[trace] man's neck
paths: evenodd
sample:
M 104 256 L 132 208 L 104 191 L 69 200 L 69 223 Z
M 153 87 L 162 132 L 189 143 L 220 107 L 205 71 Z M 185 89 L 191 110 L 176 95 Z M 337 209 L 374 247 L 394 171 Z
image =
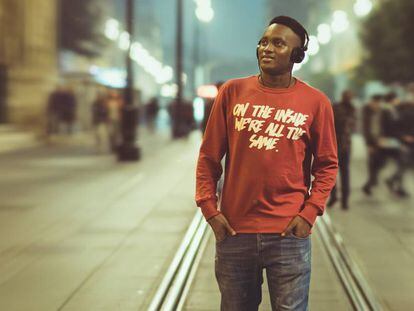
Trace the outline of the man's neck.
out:
M 261 84 L 267 87 L 274 88 L 287 88 L 291 86 L 295 83 L 295 79 L 292 76 L 291 72 L 287 72 L 283 74 L 279 75 L 270 75 L 263 72 L 261 72 L 259 76 L 259 80 Z

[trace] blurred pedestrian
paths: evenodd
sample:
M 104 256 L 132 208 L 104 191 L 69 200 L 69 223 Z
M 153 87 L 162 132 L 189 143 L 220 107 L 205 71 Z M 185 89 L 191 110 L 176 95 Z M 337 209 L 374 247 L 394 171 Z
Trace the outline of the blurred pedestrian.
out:
M 108 151 L 108 143 L 109 131 L 108 127 L 109 117 L 109 113 L 107 104 L 106 99 L 107 101 L 107 96 L 104 91 L 100 91 L 96 99 L 92 105 L 92 121 L 94 130 L 95 142 L 96 149 L 99 151 Z
M 405 146 L 402 142 L 403 136 L 401 124 L 402 118 L 400 107 L 401 101 L 394 92 L 391 92 L 385 96 L 385 105 L 382 118 L 383 135 L 380 139 L 380 145 L 384 153 L 385 157 L 389 157 L 395 159 L 396 168 L 394 173 L 390 177 L 386 179 L 386 183 L 391 192 L 399 196 L 404 197 L 408 195 L 403 184 L 403 179 L 405 170 L 406 152 Z
M 381 134 L 377 142 L 377 146 L 374 169 L 374 175 L 371 182 L 370 179 L 367 184 L 362 188 L 364 192 L 369 195 L 371 194 L 371 188 L 375 183 L 378 177 L 380 170 L 385 167 L 388 159 L 393 159 L 396 166 L 394 173 L 390 177 L 385 180 L 387 186 L 392 193 L 403 198 L 409 195 L 405 188 L 403 182 L 404 173 L 406 168 L 406 148 L 402 141 L 403 139 L 401 123 L 402 117 L 401 112 L 399 107 L 400 101 L 395 92 L 390 92 L 384 96 L 384 102 L 381 111 L 380 125 L 381 129 Z
M 364 185 L 363 190 L 367 195 L 371 195 L 371 188 L 378 184 L 378 172 L 383 162 L 381 151 L 379 145 L 379 139 L 381 136 L 381 132 L 382 96 L 379 94 L 374 94 L 368 104 L 363 107 L 363 117 L 362 122 L 364 138 L 367 146 L 368 156 L 368 180 Z
M 61 84 L 56 87 L 56 88 L 50 95 L 48 99 L 47 108 L 47 134 L 50 135 L 59 133 L 62 110 L 62 104 L 65 100 L 66 95 L 64 86 Z
M 112 151 L 116 151 L 120 144 L 121 136 L 121 116 L 123 103 L 123 99 L 117 91 L 111 90 L 106 101 L 108 112 L 108 129 L 110 146 Z
M 147 123 L 150 130 L 154 130 L 155 126 L 155 122 L 159 109 L 159 105 L 157 97 L 152 97 L 149 101 L 145 106 L 145 114 Z
M 311 268 L 311 229 L 317 217 L 323 214 L 326 200 L 335 182 L 338 165 L 333 114 L 331 104 L 325 95 L 292 75 L 293 65 L 303 60 L 309 39 L 306 31 L 300 23 L 290 17 L 278 16 L 270 22 L 259 42 L 256 51 L 260 74 L 244 78 L 228 80 L 221 88 L 214 102 L 203 138 L 198 160 L 196 178 L 196 202 L 214 232 L 216 239 L 216 259 L 215 272 L 221 294 L 221 310 L 258 310 L 261 299 L 262 271 L 266 271 L 272 310 L 307 310 Z M 226 154 L 224 187 L 219 201 L 216 193 L 217 183 L 223 171 L 221 160 Z M 315 178 L 311 184 L 311 171 Z
M 76 115 L 77 103 L 76 97 L 73 91 L 70 87 L 65 87 L 61 94 L 59 106 L 60 106 L 60 121 L 64 124 L 65 128 L 65 132 L 68 134 L 72 134 L 74 129 L 74 123 L 76 119 Z
M 333 106 L 338 153 L 338 159 L 341 190 L 341 204 L 343 210 L 349 210 L 350 183 L 350 170 L 351 148 L 351 136 L 355 129 L 356 120 L 355 109 L 352 103 L 353 95 L 351 91 L 347 90 L 342 93 L 342 97 L 341 101 Z M 337 201 L 337 185 L 331 190 L 331 195 L 327 205 L 328 207 L 332 207 Z

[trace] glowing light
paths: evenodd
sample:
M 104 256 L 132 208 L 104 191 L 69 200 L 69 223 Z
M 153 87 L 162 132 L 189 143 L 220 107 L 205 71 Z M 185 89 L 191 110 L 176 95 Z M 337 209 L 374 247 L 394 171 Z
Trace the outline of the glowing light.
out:
M 371 12 L 373 5 L 371 1 L 369 0 L 357 0 L 354 5 L 353 7 L 354 11 L 357 16 L 362 17 L 367 15 Z
M 178 89 L 178 88 L 177 84 L 163 84 L 161 88 L 161 96 L 166 97 L 175 97 L 177 93 Z
M 209 22 L 213 19 L 214 15 L 214 12 L 212 8 L 210 7 L 200 7 L 196 9 L 196 15 L 197 17 L 200 21 L 208 23 Z
M 119 88 L 122 88 L 126 86 L 126 73 L 124 70 L 116 68 L 96 68 L 97 72 L 95 76 L 95 79 L 102 84 L 107 86 Z
M 151 55 L 153 54 L 146 49 L 145 49 L 141 43 L 136 41 L 131 43 L 129 33 L 120 29 L 120 24 L 116 19 L 110 18 L 105 22 L 105 35 L 112 40 L 117 40 L 118 47 L 126 52 L 130 48 L 129 54 L 131 59 L 146 72 L 152 76 L 158 84 L 164 84 L 173 79 L 173 69 L 169 66 L 164 66 L 164 64 Z M 90 68 L 90 73 L 94 75 L 96 74 L 96 69 L 92 65 Z M 209 0 L 198 0 L 209 5 L 210 6 L 211 4 Z M 183 79 L 186 83 L 188 77 L 184 75 Z
M 120 49 L 124 50 L 128 50 L 130 43 L 130 36 L 128 32 L 124 31 L 120 34 L 119 38 L 118 45 Z
M 317 28 L 317 38 L 320 44 L 326 44 L 330 41 L 332 36 L 331 33 L 331 29 L 329 25 L 327 24 L 320 24 Z
M 211 99 L 216 97 L 218 93 L 218 90 L 216 86 L 214 85 L 202 85 L 197 88 L 197 95 L 200 97 L 205 98 L 209 98 Z
M 119 22 L 115 19 L 111 18 L 107 20 L 105 24 L 105 28 L 104 33 L 107 38 L 113 41 L 117 40 L 120 32 L 119 27 Z
M 212 20 L 214 16 L 214 12 L 211 6 L 211 0 L 194 0 L 194 1 L 197 5 L 197 7 L 195 13 L 197 17 L 200 21 L 208 23 Z
M 338 10 L 333 13 L 333 20 L 331 24 L 332 31 L 336 33 L 340 33 L 343 32 L 348 29 L 349 25 L 347 14 L 345 11 Z
M 308 54 L 312 56 L 312 55 L 316 55 L 319 51 L 319 44 L 317 39 L 318 38 L 312 35 L 310 36 L 309 36 L 308 53 Z
M 173 69 L 169 66 L 164 66 L 161 71 L 160 74 L 156 76 L 156 82 L 160 84 L 163 84 L 173 79 Z
M 199 97 L 195 97 L 194 101 L 193 99 L 193 104 L 194 118 L 197 122 L 201 122 L 203 120 L 204 116 L 204 101 L 203 99 Z

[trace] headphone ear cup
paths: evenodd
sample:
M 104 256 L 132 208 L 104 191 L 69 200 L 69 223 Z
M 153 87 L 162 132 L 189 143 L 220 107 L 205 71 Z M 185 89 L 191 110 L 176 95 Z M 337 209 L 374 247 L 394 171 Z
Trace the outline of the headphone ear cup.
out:
M 291 62 L 296 63 L 301 63 L 303 60 L 305 56 L 305 53 L 303 48 L 297 47 L 292 50 L 291 56 L 290 58 Z
M 258 60 L 259 58 L 259 45 L 257 45 L 256 52 L 256 56 Z

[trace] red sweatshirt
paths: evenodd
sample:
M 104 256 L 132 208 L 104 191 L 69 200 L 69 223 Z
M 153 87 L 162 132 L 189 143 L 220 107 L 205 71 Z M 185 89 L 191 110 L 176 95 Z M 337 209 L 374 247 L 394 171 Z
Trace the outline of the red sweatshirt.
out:
M 213 106 L 199 153 L 196 176 L 196 202 L 207 220 L 221 212 L 236 232 L 247 233 L 282 233 L 292 218 L 299 215 L 313 226 L 317 216 L 323 214 L 325 202 L 335 182 L 338 164 L 337 159 L 336 142 L 332 109 L 329 99 L 320 91 L 297 79 L 294 85 L 285 89 L 276 89 L 265 87 L 259 83 L 257 75 L 226 82 L 221 88 Z M 219 205 L 216 193 L 217 182 L 222 174 L 221 159 L 225 156 L 225 166 L 224 185 Z M 311 183 L 311 174 L 315 177 Z

